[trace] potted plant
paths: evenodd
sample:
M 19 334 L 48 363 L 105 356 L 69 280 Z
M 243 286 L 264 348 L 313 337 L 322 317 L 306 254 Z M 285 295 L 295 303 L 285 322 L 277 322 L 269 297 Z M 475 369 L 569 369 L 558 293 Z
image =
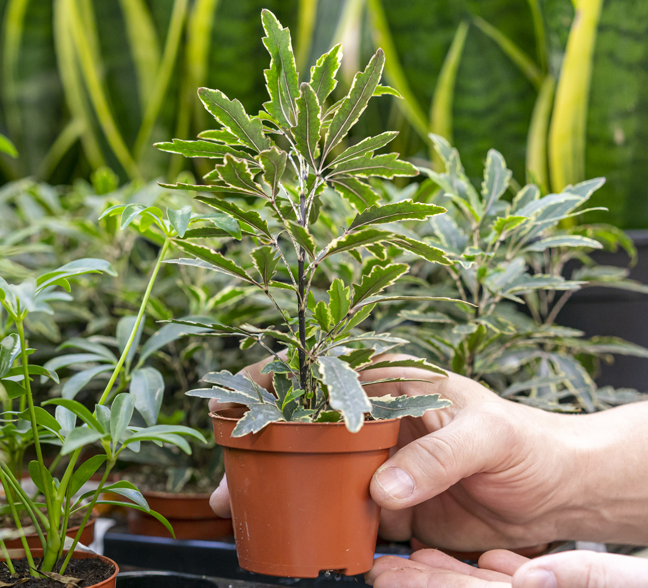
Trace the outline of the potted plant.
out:
M 95 505 L 101 503 L 101 495 L 107 491 L 126 497 L 129 501 L 117 504 L 146 511 L 172 530 L 165 518 L 151 510 L 145 499 L 132 483 L 125 481 L 107 484 L 108 478 L 121 452 L 128 448 L 137 451 L 142 441 L 174 445 L 191 452 L 185 436 L 205 441 L 200 433 L 190 428 L 177 425 L 136 426 L 131 422 L 136 406 L 135 395 L 123 392 L 113 395 L 113 387 L 134 341 L 164 256 L 173 238 L 183 234 L 191 220 L 191 210 L 167 210 L 167 219 L 163 219 L 161 211 L 140 209 L 135 212 L 147 214 L 163 233 L 163 243 L 130 334 L 109 380 L 93 412 L 76 400 L 69 398 L 52 398 L 36 406 L 32 392 L 30 375 L 50 375 L 49 370 L 30 364 L 24 324 L 30 312 L 49 310 L 48 301 L 56 297 L 58 286 L 70 291 L 70 280 L 89 272 L 114 271 L 106 261 L 92 259 L 81 259 L 18 285 L 10 285 L 0 277 L 0 299 L 10 321 L 16 328 L 18 339 L 11 337 L 7 348 L 3 347 L 2 362 L 16 362 L 19 347 L 20 366 L 13 368 L 16 373 L 4 378 L 3 385 L 20 404 L 18 411 L 6 411 L 2 428 L 25 424 L 31 429 L 37 459 L 29 463 L 30 476 L 43 498 L 38 502 L 24 491 L 16 474 L 0 455 L 0 483 L 4 489 L 8 510 L 20 535 L 23 551 L 18 557 L 9 553 L 4 542 L 0 538 L 0 552 L 5 565 L 0 573 L 0 581 L 19 583 L 31 576 L 32 584 L 38 580 L 101 586 L 114 586 L 117 570 L 115 562 L 99 560 L 91 555 L 74 552 Z M 54 436 L 60 445 L 60 455 L 68 456 L 64 474 L 60 479 L 55 478 L 46 466 L 39 440 L 44 431 Z M 41 550 L 29 547 L 20 518 L 22 511 L 27 513 L 40 540 Z M 73 540 L 65 540 L 70 516 L 77 512 L 85 513 Z M 82 450 L 91 444 L 99 444 L 102 452 L 83 462 L 79 460 Z M 103 473 L 97 488 L 83 493 L 84 483 L 101 468 Z M 77 562 L 93 557 L 90 568 Z M 44 406 L 56 406 L 54 416 Z
M 173 323 L 210 328 L 202 337 L 238 337 L 244 350 L 258 343 L 275 358 L 265 369 L 273 374 L 274 390 L 263 389 L 244 375 L 223 371 L 206 374 L 203 380 L 216 386 L 191 391 L 187 394 L 240 405 L 239 409 L 219 411 L 212 415 L 216 440 L 223 447 L 233 510 L 233 522 L 240 566 L 252 571 L 278 576 L 315 577 L 322 570 L 336 570 L 351 576 L 371 568 L 380 513 L 368 494 L 371 476 L 387 458 L 398 437 L 399 418 L 450 405 L 436 394 L 407 398 L 369 398 L 357 372 L 387 365 L 420 367 L 444 376 L 446 372 L 422 360 L 371 363 L 383 351 L 407 342 L 399 338 L 357 330 L 379 302 L 407 299 L 382 292 L 408 271 L 408 265 L 382 262 L 385 243 L 412 252 L 432 262 L 450 263 L 440 250 L 407 236 L 402 221 L 420 221 L 446 211 L 441 206 L 404 201 L 382 207 L 367 177 L 416 176 L 416 167 L 398 159 L 397 154 L 373 155 L 396 136 L 387 132 L 344 149 L 343 141 L 373 96 L 396 92 L 379 84 L 385 59 L 380 48 L 363 71 L 356 75 L 348 95 L 329 107 L 324 105 L 335 84 L 342 51 L 338 45 L 321 57 L 311 71 L 310 81 L 299 84 L 288 29 L 283 28 L 272 13 L 264 9 L 262 16 L 271 63 L 266 75 L 270 100 L 258 116 L 248 117 L 240 103 L 217 90 L 199 89 L 200 100 L 223 128 L 203 132 L 198 141 L 175 141 L 158 145 L 162 150 L 220 160 L 206 178 L 210 185 L 175 184 L 175 188 L 200 191 L 196 199 L 240 221 L 246 235 L 257 243 L 246 269 L 218 251 L 184 240 L 176 246 L 193 257 L 168 261 L 180 265 L 222 272 L 264 294 L 276 308 L 284 328 L 263 328 L 178 320 Z M 350 203 L 344 226 L 331 222 L 325 203 L 340 196 Z M 262 204 L 262 209 L 232 201 L 237 197 Z M 286 354 L 277 353 L 280 345 L 287 346 Z M 340 271 L 339 257 L 347 268 Z

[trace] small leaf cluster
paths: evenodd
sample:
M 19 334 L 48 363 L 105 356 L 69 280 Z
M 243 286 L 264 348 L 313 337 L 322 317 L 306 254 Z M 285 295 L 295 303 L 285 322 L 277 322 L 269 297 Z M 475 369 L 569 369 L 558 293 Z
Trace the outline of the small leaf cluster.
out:
M 275 395 L 258 387 L 243 376 L 232 376 L 228 371 L 208 375 L 206 380 L 217 385 L 210 389 L 195 391 L 191 394 L 245 404 L 251 408 L 236 430 L 237 435 L 255 431 L 273 421 L 331 419 L 330 412 L 338 412 L 351 432 L 360 429 L 366 414 L 376 415 L 356 371 L 370 363 L 371 358 L 405 341 L 371 332 L 359 335 L 356 328 L 367 318 L 378 303 L 395 299 L 383 292 L 408 272 L 408 264 L 386 262 L 385 248 L 392 247 L 437 263 L 450 263 L 440 250 L 408 236 L 401 227 L 403 222 L 422 221 L 446 211 L 443 207 L 409 200 L 382 205 L 369 179 L 416 176 L 418 170 L 395 153 L 375 154 L 397 136 L 390 131 L 349 146 L 344 141 L 373 96 L 398 93 L 380 85 L 385 57 L 379 48 L 362 72 L 357 73 L 346 96 L 329 105 L 342 55 L 340 46 L 335 46 L 312 66 L 309 81 L 299 81 L 289 33 L 269 10 L 262 11 L 262 22 L 266 35 L 263 40 L 272 60 L 265 76 L 270 99 L 256 117 L 247 114 L 238 100 L 231 100 L 218 90 L 201 88 L 198 93 L 203 104 L 221 127 L 201 133 L 196 141 L 177 140 L 156 145 L 163 151 L 216 160 L 215 168 L 204 177 L 206 184 L 178 183 L 168 187 L 199 192 L 195 199 L 240 222 L 243 238 L 256 241 L 249 268 L 239 265 L 232 257 L 186 238 L 175 245 L 190 257 L 169 261 L 174 264 L 222 273 L 265 294 L 284 325 L 278 328 L 178 321 L 182 324 L 211 328 L 205 336 L 241 337 L 243 349 L 258 344 L 275 356 Z M 354 213 L 335 226 L 322 212 L 327 193 L 348 201 Z M 335 275 L 333 256 L 347 255 L 363 266 L 359 281 L 350 284 Z M 427 398 L 430 410 L 444 405 L 435 394 Z M 403 415 L 407 400 L 398 400 L 398 414 Z M 277 346 L 288 347 L 283 357 L 276 353 Z M 371 263 L 364 259 L 362 253 L 370 254 Z M 258 201 L 258 208 L 247 205 Z

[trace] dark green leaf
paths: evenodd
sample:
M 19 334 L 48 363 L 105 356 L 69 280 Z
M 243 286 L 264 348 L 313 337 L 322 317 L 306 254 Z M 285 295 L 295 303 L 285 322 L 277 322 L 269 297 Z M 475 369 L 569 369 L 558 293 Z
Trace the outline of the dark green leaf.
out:
M 354 285 L 354 290 L 353 307 L 355 308 L 369 297 L 377 293 L 396 282 L 398 278 L 409 270 L 409 266 L 405 264 L 390 264 L 383 267 L 379 266 L 375 266 L 368 275 L 364 276 L 360 285 Z
M 324 332 L 328 332 L 332 328 L 333 324 L 331 314 L 325 302 L 320 300 L 315 307 L 313 314 L 313 316 L 320 326 Z
M 258 184 L 254 183 L 254 178 L 249 169 L 248 161 L 242 159 L 238 159 L 230 155 L 226 155 L 222 164 L 216 166 L 214 172 L 223 183 L 220 187 L 226 191 L 233 191 L 240 194 L 246 194 L 266 198 L 266 195 Z M 211 180 L 213 176 L 210 174 L 205 178 Z
M 175 538 L 175 533 L 170 523 L 165 517 L 154 511 L 143 508 L 131 502 L 126 502 L 107 500 L 99 500 L 94 504 L 99 505 L 109 505 L 129 508 L 147 513 L 163 524 L 165 528 L 169 531 L 173 538 Z
M 365 229 L 360 231 L 355 232 L 334 240 L 331 244 L 331 248 L 328 252 L 325 257 L 344 251 L 346 251 L 385 241 L 394 236 L 392 233 L 375 229 Z
M 67 495 L 72 496 L 76 495 L 87 481 L 91 478 L 107 459 L 106 455 L 96 455 L 84 461 L 73 474 L 68 485 Z
M 375 349 L 371 348 L 363 348 L 361 349 L 354 349 L 348 354 L 337 356 L 342 360 L 347 362 L 352 368 L 356 369 L 371 362 L 371 358 L 375 353 Z
M 277 254 L 274 248 L 270 246 L 262 246 L 251 251 L 250 255 L 257 270 L 261 276 L 261 280 L 264 285 L 268 286 L 276 272 L 276 269 L 280 259 Z
M 288 220 L 288 228 L 295 240 L 307 253 L 311 258 L 315 258 L 315 244 L 312 236 L 307 229 L 296 223 Z

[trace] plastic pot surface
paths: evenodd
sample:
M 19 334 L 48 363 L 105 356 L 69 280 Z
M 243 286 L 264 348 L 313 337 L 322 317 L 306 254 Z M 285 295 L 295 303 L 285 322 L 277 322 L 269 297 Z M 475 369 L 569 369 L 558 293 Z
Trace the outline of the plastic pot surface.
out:
M 117 575 L 119 572 L 119 567 L 114 561 L 104 556 L 89 552 L 79 551 L 75 551 L 72 559 L 82 559 L 99 558 L 104 562 L 110 564 L 114 569 L 113 574 L 107 579 L 87 587 L 90 588 L 116 588 Z M 26 556 L 23 549 L 12 549 L 10 555 L 14 559 L 20 559 Z M 31 553 L 34 558 L 43 558 L 43 549 L 30 549 Z M 0 562 L 4 562 L 4 557 L 0 556 Z
M 370 483 L 375 470 L 388 459 L 391 448 L 397 444 L 400 420 L 366 422 L 358 433 L 350 433 L 342 423 L 272 423 L 256 434 L 235 438 L 230 435 L 237 422 L 229 410 L 212 414 L 216 442 L 223 447 L 224 462 L 232 506 L 234 529 L 239 564 L 246 570 L 274 576 L 314 578 L 322 571 L 331 570 L 347 575 L 366 573 L 372 567 L 379 522 L 379 508 L 370 497 Z

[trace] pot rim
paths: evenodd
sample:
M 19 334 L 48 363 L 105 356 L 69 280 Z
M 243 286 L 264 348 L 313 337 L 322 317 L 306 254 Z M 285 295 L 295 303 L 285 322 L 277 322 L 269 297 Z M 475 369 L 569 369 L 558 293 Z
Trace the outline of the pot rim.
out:
M 343 420 L 334 423 L 330 422 L 322 422 L 318 423 L 310 422 L 297 422 L 275 421 L 268 424 L 268 426 L 278 425 L 279 426 L 302 426 L 335 427 L 342 427 L 346 428 L 345 422 Z M 235 422 L 240 420 L 241 416 L 236 418 L 223 416 L 217 413 L 221 411 L 210 411 L 209 416 L 213 419 Z M 388 419 L 373 420 L 369 421 L 365 420 L 362 427 L 373 425 L 380 423 L 386 423 L 401 420 L 400 418 L 397 417 Z M 224 410 L 232 410 L 230 409 L 221 409 Z
M 203 501 L 211 496 L 211 493 L 176 493 L 161 491 L 142 491 L 142 495 L 146 497 L 148 496 L 154 498 L 172 500 L 190 500 Z
M 106 584 L 112 581 L 116 582 L 116 578 L 119 572 L 119 566 L 115 561 L 105 556 L 89 551 L 75 550 L 71 559 L 85 559 L 98 558 L 105 562 L 110 564 L 114 569 L 113 574 L 109 577 L 99 582 L 88 587 L 89 588 L 95 588 Z M 25 557 L 25 550 L 22 548 L 9 549 L 9 554 L 12 559 L 21 559 Z M 30 550 L 30 552 L 33 557 L 43 557 L 43 548 L 35 548 Z M 75 557 L 78 554 L 88 556 L 79 558 Z M 0 554 L 0 561 L 4 561 L 6 559 Z M 68 551 L 63 551 L 63 555 L 67 555 Z

